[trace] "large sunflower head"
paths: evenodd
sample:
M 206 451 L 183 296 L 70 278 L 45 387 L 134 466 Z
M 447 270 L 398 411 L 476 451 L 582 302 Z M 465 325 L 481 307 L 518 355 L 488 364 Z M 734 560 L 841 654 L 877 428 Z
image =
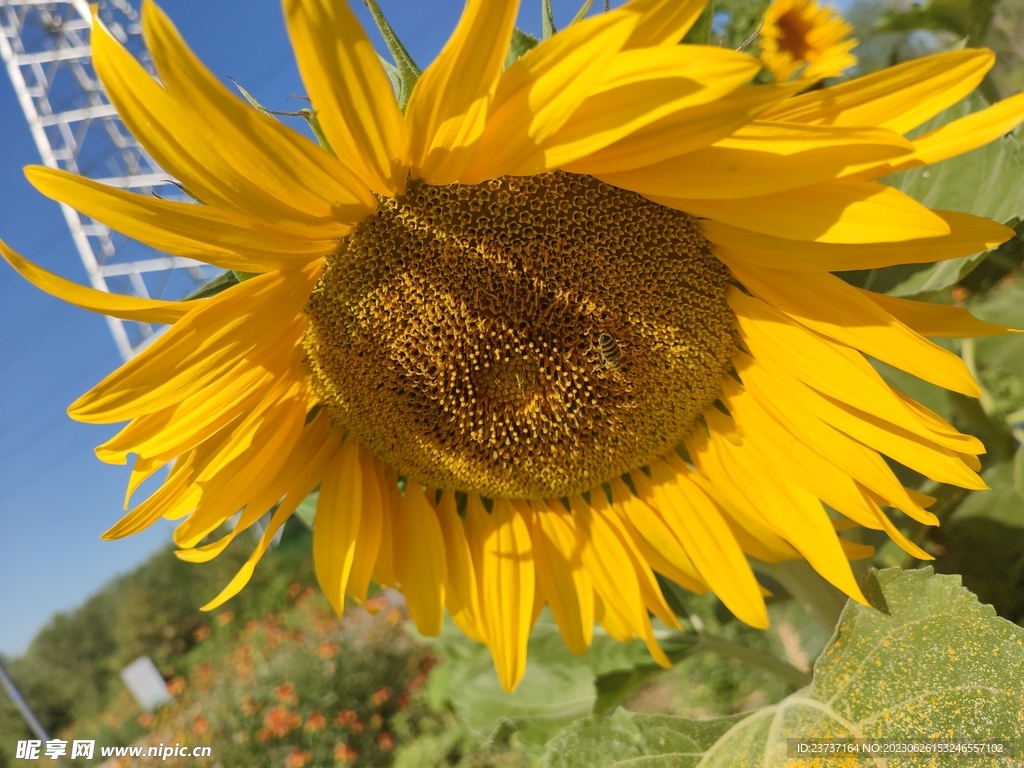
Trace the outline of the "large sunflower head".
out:
M 169 468 L 162 486 L 106 533 L 108 538 L 130 535 L 162 517 L 182 520 L 174 535 L 183 560 L 210 560 L 269 510 L 274 514 L 248 564 L 208 608 L 239 592 L 275 534 L 303 500 L 319 487 L 312 548 L 320 584 L 339 612 L 347 595 L 363 602 L 370 579 L 402 590 L 420 632 L 439 633 L 445 608 L 465 634 L 490 645 L 503 686 L 513 689 L 524 672 L 527 635 L 541 608 L 548 604 L 570 649 L 583 653 L 598 621 L 616 639 L 643 638 L 659 663 L 669 663 L 654 639 L 651 616 L 678 627 L 654 574 L 697 592 L 713 590 L 738 617 L 764 627 L 767 613 L 750 562 L 804 558 L 846 594 L 863 601 L 848 561 L 870 551 L 835 534 L 845 519 L 889 534 L 916 557 L 928 558 L 890 522 L 892 509 L 933 524 L 928 498 L 902 486 L 882 454 L 938 481 L 979 489 L 979 444 L 884 382 L 865 354 L 967 396 L 979 393 L 962 361 L 923 337 L 1001 333 L 954 307 L 917 304 L 856 289 L 829 272 L 957 257 L 989 248 L 1013 234 L 1007 227 L 968 215 L 929 210 L 875 178 L 966 151 L 1009 130 L 1024 114 L 1019 97 L 911 141 L 903 135 L 971 92 L 993 62 L 988 50 L 957 50 L 801 96 L 792 86 L 750 85 L 761 65 L 741 52 L 677 43 L 702 12 L 702 1 L 638 0 L 571 25 L 505 67 L 518 2 L 470 0 L 446 48 L 416 81 L 404 112 L 376 53 L 345 0 L 284 0 L 285 19 L 323 138 L 320 146 L 236 97 L 200 64 L 156 4 L 146 0 L 143 27 L 160 81 L 147 74 L 97 20 L 92 38 L 96 68 L 121 117 L 154 158 L 202 204 L 164 202 L 42 167 L 26 171 L 38 190 L 154 247 L 254 276 L 210 298 L 174 303 L 103 295 L 46 273 L 3 245 L 7 261 L 38 286 L 89 310 L 172 325 L 157 341 L 74 403 L 69 414 L 83 422 L 129 422 L 96 452 L 107 463 L 135 462 L 129 491 L 160 468 Z M 215 533 L 241 511 L 230 533 Z
M 776 82 L 786 81 L 799 72 L 802 78 L 811 80 L 836 76 L 857 63 L 857 58 L 850 53 L 859 41 L 851 36 L 852 28 L 840 15 L 827 6 L 820 6 L 816 0 L 773 0 L 766 13 L 760 35 L 760 57 Z

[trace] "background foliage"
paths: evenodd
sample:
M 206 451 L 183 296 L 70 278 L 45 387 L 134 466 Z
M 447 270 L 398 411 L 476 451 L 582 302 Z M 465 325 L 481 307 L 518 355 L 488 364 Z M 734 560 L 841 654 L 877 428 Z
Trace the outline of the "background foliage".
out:
M 257 568 L 251 585 L 218 614 L 201 614 L 196 608 L 219 590 L 246 558 L 250 544 L 243 539 L 208 565 L 183 564 L 168 550 L 107 587 L 75 611 L 55 617 L 19 659 L 7 660 L 11 673 L 48 730 L 65 738 L 92 737 L 104 745 L 173 742 L 213 745 L 216 766 L 365 766 L 496 768 L 603 766 L 782 765 L 785 735 L 927 736 L 942 732 L 974 738 L 1024 738 L 1019 714 L 1024 707 L 1024 450 L 1024 334 L 976 340 L 939 340 L 969 364 L 985 391 L 979 402 L 951 394 L 880 363 L 877 368 L 889 381 L 987 445 L 982 473 L 991 490 L 976 493 L 938 486 L 899 466 L 902 482 L 936 497 L 940 528 L 924 527 L 893 513 L 902 530 L 935 558 L 927 569 L 875 531 L 863 534 L 877 554 L 859 567 L 875 608 L 847 605 L 837 626 L 812 613 L 789 591 L 814 590 L 840 607 L 842 598 L 806 574 L 764 569 L 760 577 L 771 590 L 771 629 L 763 633 L 740 624 L 714 596 L 696 597 L 665 585 L 687 631 L 657 630 L 676 664 L 667 672 L 653 666 L 642 644 L 620 645 L 597 632 L 593 648 L 580 659 L 567 653 L 548 614 L 543 614 L 531 638 L 529 666 L 521 686 L 511 697 L 501 692 L 486 650 L 447 627 L 439 639 L 417 638 L 406 626 L 401 606 L 389 595 L 375 597 L 376 616 L 352 608 L 339 623 L 313 587 L 308 530 L 291 522 L 280 545 Z M 997 52 L 997 64 L 978 92 L 919 129 L 923 132 L 1024 87 L 1024 0 L 853 0 L 846 13 L 861 41 L 856 75 L 950 47 L 987 45 Z M 852 284 L 905 297 L 967 306 L 982 319 L 1024 329 L 1024 243 L 1019 236 L 995 250 L 950 262 L 843 274 Z M 1024 150 L 1015 134 L 959 158 L 892 176 L 885 181 L 932 206 L 994 217 L 1024 234 Z M 689 37 L 693 41 L 738 48 L 756 31 L 768 0 L 719 0 Z M 176 699 L 153 715 L 141 712 L 118 678 L 121 668 L 143 654 L 153 657 Z M 8 700 L 0 696 L 0 767 L 14 764 L 14 744 L 31 736 Z M 533 41 L 520 35 L 514 56 Z

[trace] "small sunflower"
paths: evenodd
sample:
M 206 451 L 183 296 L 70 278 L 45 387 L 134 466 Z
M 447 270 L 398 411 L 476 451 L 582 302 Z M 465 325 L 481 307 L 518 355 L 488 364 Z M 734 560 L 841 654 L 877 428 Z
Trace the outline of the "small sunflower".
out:
M 469 0 L 451 40 L 416 82 L 404 113 L 373 47 L 345 0 L 284 0 L 284 11 L 298 63 L 329 148 L 322 148 L 231 94 L 193 55 L 166 16 L 149 0 L 142 19 L 158 82 L 95 20 L 95 67 L 127 127 L 202 205 L 157 200 L 38 166 L 26 172 L 39 191 L 155 248 L 256 275 L 207 299 L 170 303 L 98 293 L 41 270 L 4 246 L 6 260 L 38 287 L 92 311 L 172 325 L 158 340 L 71 405 L 70 416 L 89 423 L 129 422 L 96 452 L 101 460 L 122 465 L 135 453 L 129 495 L 154 471 L 170 468 L 161 487 L 104 535 L 121 538 L 164 518 L 183 519 L 173 536 L 185 561 L 208 561 L 269 510 L 273 516 L 246 566 L 206 608 L 218 606 L 241 590 L 277 531 L 305 498 L 319 486 L 312 552 L 322 589 L 339 612 L 347 595 L 365 602 L 370 579 L 401 589 L 420 632 L 439 633 L 445 608 L 465 634 L 489 645 L 503 687 L 513 689 L 525 671 L 527 635 L 541 608 L 548 604 L 571 651 L 584 652 L 597 622 L 618 640 L 644 639 L 656 661 L 669 663 L 653 636 L 651 616 L 678 627 L 654 573 L 696 592 L 713 590 L 741 620 L 764 628 L 768 613 L 747 557 L 769 562 L 804 558 L 839 590 L 864 601 L 848 562 L 871 551 L 835 534 L 850 523 L 885 531 L 911 554 L 929 558 L 890 521 L 887 508 L 934 525 L 928 498 L 900 484 L 882 454 L 936 480 L 978 490 L 981 443 L 885 383 L 864 356 L 877 358 L 942 387 L 975 397 L 979 391 L 962 360 L 924 337 L 1000 334 L 962 309 L 896 299 L 852 287 L 829 272 L 933 261 L 982 251 L 1008 239 L 1013 231 L 983 218 L 928 209 L 875 178 L 968 151 L 1010 130 L 1024 115 L 1024 97 L 1015 97 L 911 141 L 903 135 L 971 92 L 994 62 L 990 51 L 971 49 L 936 55 L 831 88 L 795 95 L 796 86 L 749 85 L 761 65 L 741 52 L 677 43 L 702 12 L 701 0 L 638 0 L 570 26 L 504 67 L 518 5 L 514 0 Z M 210 541 L 227 519 L 242 511 L 233 531 Z
M 774 0 L 766 12 L 760 35 L 760 58 L 776 82 L 787 81 L 802 68 L 801 78 L 813 80 L 840 75 L 843 70 L 856 64 L 857 60 L 850 52 L 858 44 L 858 40 L 850 36 L 852 29 L 844 19 L 827 6 L 820 6 L 816 0 Z

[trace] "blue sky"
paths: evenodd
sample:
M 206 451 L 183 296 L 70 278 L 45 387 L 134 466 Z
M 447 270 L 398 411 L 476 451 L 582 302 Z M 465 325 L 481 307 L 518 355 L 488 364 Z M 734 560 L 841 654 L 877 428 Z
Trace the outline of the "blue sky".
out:
M 115 432 L 116 428 L 73 423 L 65 414 L 66 405 L 121 363 L 103 318 L 58 302 L 22 281 L 6 264 L 0 263 L 0 653 L 18 655 L 53 613 L 75 607 L 114 576 L 129 570 L 170 539 L 171 524 L 164 522 L 119 542 L 102 542 L 98 536 L 119 518 L 129 468 L 101 464 L 91 449 Z M 286 97 L 304 93 L 281 19 L 280 4 L 272 0 L 163 0 L 162 5 L 201 58 L 221 79 L 234 78 L 269 108 L 287 110 L 300 108 Z M 40 161 L 8 79 L 0 77 L 0 236 L 19 252 L 50 270 L 82 283 L 87 279 L 58 206 L 36 192 L 25 180 L 21 168 Z M 380 4 L 417 62 L 424 67 L 442 46 L 462 10 L 462 0 L 380 0 Z M 539 0 L 523 0 L 520 27 L 539 33 Z M 577 0 L 553 0 L 557 24 L 567 22 L 577 10 Z M 352 3 L 366 17 L 361 1 Z M 210 596 L 196 595 L 197 606 Z

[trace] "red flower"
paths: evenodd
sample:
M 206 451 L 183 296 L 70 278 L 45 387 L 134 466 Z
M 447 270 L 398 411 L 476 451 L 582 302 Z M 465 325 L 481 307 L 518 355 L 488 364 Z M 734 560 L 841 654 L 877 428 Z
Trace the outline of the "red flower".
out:
M 392 750 L 395 745 L 393 737 L 386 731 L 382 731 L 379 735 L 377 740 L 378 746 L 381 750 L 386 752 Z
M 312 751 L 300 751 L 296 750 L 289 753 L 285 759 L 285 768 L 303 768 L 312 756 Z

